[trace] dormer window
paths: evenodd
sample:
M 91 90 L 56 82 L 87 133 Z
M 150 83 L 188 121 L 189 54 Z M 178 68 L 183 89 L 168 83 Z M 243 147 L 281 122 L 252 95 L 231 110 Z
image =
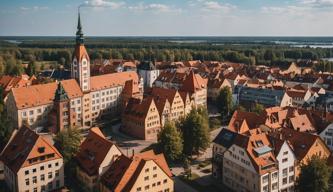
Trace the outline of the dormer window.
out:
M 44 153 L 45 151 L 45 147 L 39 147 L 38 150 L 39 153 Z

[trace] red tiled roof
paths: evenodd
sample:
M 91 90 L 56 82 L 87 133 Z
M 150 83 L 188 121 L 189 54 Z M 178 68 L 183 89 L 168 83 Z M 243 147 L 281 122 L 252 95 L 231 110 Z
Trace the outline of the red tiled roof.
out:
M 118 86 L 124 86 L 126 81 L 131 80 L 138 84 L 139 80 L 138 74 L 136 72 L 132 71 L 130 72 L 123 72 L 108 74 L 96 76 L 94 76 L 90 78 L 91 86 L 91 91 L 95 91 L 113 87 Z
M 84 140 L 80 146 L 79 152 L 77 153 L 76 158 L 79 165 L 88 175 L 94 175 L 98 174 L 98 170 L 101 164 L 105 158 L 111 148 L 114 144 L 111 141 L 107 140 L 99 128 L 95 127 L 90 129 L 89 133 L 85 140 Z
M 156 155 L 152 150 L 138 154 L 134 155 L 131 159 L 125 156 L 122 156 L 114 162 L 111 166 L 102 177 L 101 182 L 112 191 L 117 192 L 127 192 L 131 190 L 137 178 L 142 171 L 144 166 L 147 161 L 154 161 L 164 172 L 167 176 L 171 177 L 172 175 L 167 163 L 163 154 Z
M 61 154 L 58 151 L 54 146 L 49 143 L 43 138 L 29 128 L 24 126 L 17 131 L 12 139 L 3 151 L 0 158 L 6 166 L 10 169 L 15 173 L 21 168 L 30 166 L 36 164 L 62 158 Z M 44 157 L 42 159 L 38 157 Z M 32 159 L 37 161 L 31 161 Z
M 53 103 L 54 98 L 56 89 L 57 89 L 57 82 L 51 82 L 53 83 L 35 85 L 27 87 L 16 88 L 12 89 L 12 91 L 16 105 L 17 109 L 21 109 L 39 106 Z M 70 99 L 78 97 L 81 97 L 83 94 L 76 80 L 72 79 L 68 80 L 61 81 L 61 82 L 67 94 Z

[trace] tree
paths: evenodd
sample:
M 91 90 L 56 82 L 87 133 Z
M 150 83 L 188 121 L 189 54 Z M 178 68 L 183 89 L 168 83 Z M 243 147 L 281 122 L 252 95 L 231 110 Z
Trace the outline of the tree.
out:
M 217 105 L 218 109 L 222 116 L 223 117 L 228 116 L 226 117 L 230 116 L 232 109 L 233 104 L 232 103 L 232 96 L 231 89 L 228 87 L 223 87 L 220 91 L 220 92 L 217 98 Z
M 80 133 L 79 129 L 75 128 L 68 128 L 58 133 L 54 139 L 55 141 L 55 145 L 59 151 L 62 155 L 64 159 L 65 164 L 71 161 L 72 159 L 76 154 L 78 152 L 82 137 Z
M 0 151 L 2 151 L 2 150 L 5 146 L 9 140 L 12 133 L 12 129 L 11 129 L 9 120 L 7 118 L 7 114 L 4 108 L 3 93 L 3 89 L 4 88 L 0 87 Z
M 166 123 L 161 131 L 158 136 L 158 143 L 159 149 L 161 149 L 165 155 L 167 159 L 173 161 L 181 159 L 182 155 L 183 147 L 183 141 L 182 136 L 180 131 L 178 131 L 174 124 L 170 122 L 166 122 Z
M 26 69 L 26 72 L 29 76 L 36 75 L 36 62 L 35 61 L 31 61 L 31 63 L 30 61 Z
M 258 114 L 261 114 L 265 109 L 263 105 L 258 103 L 255 103 L 255 104 L 252 111 Z
M 321 158 L 317 156 L 313 156 L 308 162 L 305 166 L 305 164 L 301 165 L 301 170 L 299 178 L 297 182 L 297 189 L 301 192 L 328 192 L 329 190 L 329 182 L 331 175 L 332 171 L 330 167 L 326 164 L 326 160 Z
M 14 58 L 10 58 L 10 59 L 6 61 L 5 66 L 5 74 L 8 75 L 17 75 L 17 76 L 22 74 L 24 70 L 22 65 L 21 63 L 16 61 Z
M 199 108 L 200 109 L 192 109 L 190 113 L 187 115 L 185 119 L 180 121 L 179 126 L 181 129 L 183 137 L 184 143 L 184 149 L 183 151 L 185 155 L 190 156 L 193 154 L 197 154 L 201 151 L 206 150 L 209 145 L 209 125 L 207 116 L 204 114 L 204 110 Z

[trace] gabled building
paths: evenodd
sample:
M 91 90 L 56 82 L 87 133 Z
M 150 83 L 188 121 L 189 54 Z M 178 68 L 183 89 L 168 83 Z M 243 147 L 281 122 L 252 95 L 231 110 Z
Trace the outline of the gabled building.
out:
M 256 114 L 258 113 L 252 112 L 245 112 L 237 110 L 233 113 L 228 125 L 228 129 L 234 132 L 242 134 L 248 134 L 250 129 L 251 130 L 257 128 L 258 128 L 265 123 L 265 118 L 261 115 Z
M 278 172 L 278 163 L 276 159 L 271 145 L 268 138 L 265 134 L 255 134 L 247 136 L 224 129 L 223 129 L 219 135 L 215 138 L 213 148 L 213 159 L 222 159 L 222 161 L 216 161 L 213 165 L 213 175 L 217 176 L 222 175 L 222 183 L 234 191 L 251 191 L 255 192 L 262 191 L 278 191 L 279 187 L 278 183 L 279 179 Z M 222 171 L 222 173 L 218 173 L 215 171 Z
M 14 76 L 5 75 L 0 77 L 0 87 L 2 87 L 3 91 L 3 97 L 5 98 L 12 88 L 26 87 L 32 85 L 36 79 L 36 77 L 34 76 L 29 77 L 28 75 Z
M 169 89 L 174 89 L 185 92 L 189 93 L 189 96 L 192 101 L 193 99 L 193 103 L 195 107 L 201 107 L 199 106 L 206 107 L 207 105 L 207 86 L 208 80 L 203 78 L 198 74 L 194 74 L 193 70 L 188 71 L 180 72 L 176 70 L 172 71 L 164 70 L 166 71 L 161 72 L 160 76 L 158 77 L 154 83 L 154 87 L 164 88 Z
M 230 88 L 231 93 L 232 91 L 232 87 L 230 82 L 226 79 L 222 79 L 216 78 L 218 79 L 209 80 L 208 83 L 208 93 L 207 95 L 208 99 L 213 100 L 211 101 L 216 101 L 217 97 L 218 97 L 220 92 L 222 88 L 226 87 Z
M 127 157 L 123 155 L 117 159 L 105 173 L 102 177 L 100 187 L 100 192 L 132 192 L 149 191 L 153 191 L 174 192 L 174 182 L 172 178 L 172 174 L 165 159 L 163 154 L 156 155 L 153 151 L 148 151 L 138 154 L 137 154 L 132 157 Z
M 89 133 L 85 139 L 80 146 L 79 152 L 76 154 L 76 158 L 78 166 L 76 171 L 77 177 L 86 187 L 90 191 L 95 191 L 98 187 L 98 182 L 103 173 L 107 172 L 106 171 L 122 154 L 120 150 L 117 146 L 107 139 L 105 137 L 98 127 L 94 127 L 90 129 Z
M 321 158 L 327 158 L 329 157 L 331 153 L 329 149 L 326 145 L 325 143 L 319 136 L 304 132 L 299 132 L 292 129 L 286 128 L 281 128 L 280 130 L 276 131 L 270 133 L 270 136 L 284 140 L 288 142 L 292 148 L 294 152 L 295 156 L 297 160 L 297 165 L 295 169 L 295 173 L 296 179 L 299 175 L 300 171 L 300 165 L 304 163 L 305 164 L 307 164 L 308 160 L 312 158 L 311 157 L 315 155 L 320 157 Z
M 123 72 L 90 77 L 90 59 L 84 44 L 84 38 L 80 19 L 79 15 L 76 37 L 76 41 L 71 68 L 71 78 L 73 79 L 61 81 L 62 86 L 68 97 L 70 104 L 68 108 L 74 111 L 76 115 L 75 120 L 75 125 L 79 127 L 90 127 L 97 119 L 106 114 L 117 115 L 121 113 L 123 105 L 123 90 L 128 81 L 132 84 L 133 90 L 139 90 L 135 92 L 127 92 L 125 99 L 132 96 L 127 93 L 133 93 L 133 96 L 143 95 L 143 82 L 135 71 Z M 57 82 L 52 83 L 42 84 L 11 89 L 6 100 L 6 109 L 15 127 L 20 127 L 24 124 L 28 124 L 32 128 L 40 127 L 47 128 L 48 119 L 49 115 L 52 110 L 55 103 L 55 93 L 57 89 Z
M 127 105 L 122 115 L 122 122 L 121 131 L 134 137 L 139 138 L 145 140 L 157 140 L 157 135 L 161 128 L 161 118 L 153 97 L 149 96 L 149 97 L 142 99 L 144 100 L 136 99 L 131 99 Z
M 272 145 L 273 150 L 274 148 L 274 153 L 278 162 L 279 172 L 279 191 L 284 192 L 294 192 L 295 188 L 295 184 L 296 180 L 295 175 L 295 167 L 297 164 L 297 159 L 293 151 L 293 149 L 291 145 L 288 141 L 280 139 L 280 138 L 269 137 L 269 139 Z
M 9 189 L 14 192 L 37 191 L 53 191 L 64 187 L 64 171 L 63 158 L 56 148 L 41 136 L 37 134 L 32 130 L 24 126 L 12 134 L 14 134 L 9 142 L 1 153 L 0 159 L 4 165 L 4 173 L 5 181 Z
M 174 89 L 167 89 L 154 87 L 154 88 L 151 89 L 150 95 L 152 95 L 153 96 L 155 100 L 159 100 L 161 98 L 166 98 L 168 101 L 170 105 L 170 108 L 168 118 L 165 120 L 171 121 L 175 121 L 182 117 L 186 115 L 185 112 L 185 102 L 181 96 L 180 92 Z

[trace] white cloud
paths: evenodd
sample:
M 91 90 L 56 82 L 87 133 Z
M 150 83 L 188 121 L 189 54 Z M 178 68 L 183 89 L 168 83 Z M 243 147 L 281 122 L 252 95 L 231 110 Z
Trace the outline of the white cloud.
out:
M 202 9 L 200 10 L 207 11 L 211 11 L 222 12 L 227 13 L 237 8 L 236 6 L 228 3 L 220 3 L 216 1 L 206 1 L 198 0 L 198 6 Z
M 308 5 L 316 7 L 322 7 L 329 6 L 333 6 L 333 0 L 300 0 L 299 3 L 304 5 Z
M 153 3 L 151 4 L 138 3 L 140 4 L 133 6 L 129 6 L 128 9 L 136 11 L 150 11 L 158 13 L 161 12 L 181 12 L 181 9 L 176 9 L 169 6 L 169 5 Z
M 108 7 L 112 9 L 117 9 L 123 7 L 125 4 L 125 2 L 117 2 L 102 0 L 88 0 L 90 1 L 86 1 L 82 4 L 79 6 L 86 7 Z
M 21 8 L 20 6 L 20 10 L 25 11 L 34 10 L 35 11 L 44 10 L 48 10 L 49 8 L 45 6 L 40 6 L 26 7 L 22 6 Z

